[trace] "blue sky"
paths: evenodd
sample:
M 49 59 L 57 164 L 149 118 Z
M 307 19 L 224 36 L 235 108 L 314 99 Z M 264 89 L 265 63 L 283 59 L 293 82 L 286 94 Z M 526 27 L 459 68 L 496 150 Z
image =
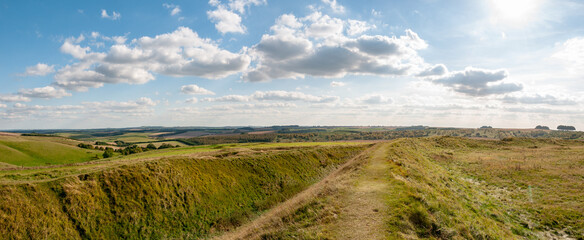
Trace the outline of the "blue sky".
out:
M 529 128 L 538 125 L 572 125 L 584 129 L 584 2 L 561 0 L 393 1 L 358 1 L 326 0 L 303 1 L 239 0 L 184 1 L 17 1 L 3 0 L 0 6 L 0 129 L 93 128 L 159 125 L 164 126 L 254 126 L 292 124 L 307 125 L 421 125 L 452 127 L 478 127 L 489 124 L 494 127 Z

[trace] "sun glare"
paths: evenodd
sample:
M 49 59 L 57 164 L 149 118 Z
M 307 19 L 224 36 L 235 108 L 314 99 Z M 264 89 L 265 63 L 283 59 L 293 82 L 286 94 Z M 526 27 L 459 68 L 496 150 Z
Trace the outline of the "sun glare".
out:
M 492 10 L 493 14 L 491 18 L 496 24 L 504 24 L 508 26 L 518 27 L 522 27 L 528 24 L 533 21 L 539 8 L 541 4 L 541 0 L 490 0 Z

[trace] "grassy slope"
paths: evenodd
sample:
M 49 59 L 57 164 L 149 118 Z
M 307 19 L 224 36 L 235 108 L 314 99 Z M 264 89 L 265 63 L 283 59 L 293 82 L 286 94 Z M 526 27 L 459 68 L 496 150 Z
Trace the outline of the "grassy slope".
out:
M 16 166 L 38 166 L 73 163 L 88 161 L 92 159 L 97 154 L 101 154 L 101 151 L 95 151 L 79 148 L 75 146 L 78 142 L 61 138 L 51 137 L 6 136 L 0 136 L 0 162 L 6 163 Z
M 566 239 L 583 239 L 584 225 L 584 177 L 584 144 L 578 141 L 515 139 L 508 141 L 491 141 L 446 137 L 395 140 L 385 148 L 391 176 L 386 179 L 390 184 L 386 201 L 387 209 L 379 211 L 387 213 L 385 232 L 388 239 Z M 263 236 L 269 239 L 327 239 L 337 235 L 335 226 L 346 219 L 341 210 L 351 203 L 345 201 L 348 191 L 330 184 L 331 191 L 314 199 L 282 219 L 285 225 L 274 227 Z M 359 180 L 360 174 L 367 174 L 365 166 L 355 177 L 347 176 L 350 182 Z
M 18 238 L 49 238 L 54 239 L 77 238 L 197 238 L 213 232 L 228 229 L 239 224 L 254 215 L 289 197 L 325 176 L 329 171 L 364 149 L 362 146 L 331 146 L 300 148 L 239 156 L 229 156 L 205 158 L 172 157 L 155 161 L 145 161 L 46 182 L 4 185 L 0 187 L 0 227 L 0 235 Z

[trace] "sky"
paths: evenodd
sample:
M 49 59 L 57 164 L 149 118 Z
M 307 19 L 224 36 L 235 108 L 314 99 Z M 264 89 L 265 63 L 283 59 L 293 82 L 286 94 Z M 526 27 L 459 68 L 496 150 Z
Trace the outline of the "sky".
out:
M 501 128 L 532 128 L 540 124 L 555 129 L 557 125 L 571 125 L 581 130 L 584 126 L 584 2 L 573 0 L 499 0 L 453 1 L 423 0 L 397 1 L 381 0 L 359 1 L 338 0 L 286 1 L 262 0 L 159 1 L 128 0 L 122 1 L 76 1 L 0 0 L 0 129 L 68 129 L 151 126 L 263 126 L 292 124 L 306 126 L 399 126 L 422 125 L 440 127 L 478 127 L 486 125 Z

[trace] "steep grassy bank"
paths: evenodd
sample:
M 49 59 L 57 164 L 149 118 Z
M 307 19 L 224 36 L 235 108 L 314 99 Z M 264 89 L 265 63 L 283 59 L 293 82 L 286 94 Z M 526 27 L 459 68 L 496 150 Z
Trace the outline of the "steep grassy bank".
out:
M 0 186 L 0 235 L 11 238 L 47 238 L 52 239 L 75 238 L 96 238 L 100 239 L 131 238 L 195 238 L 237 226 L 250 217 L 289 197 L 317 181 L 337 166 L 367 148 L 362 145 L 301 148 L 286 150 L 275 150 L 240 156 L 234 153 L 205 158 L 171 157 L 155 161 L 139 162 L 96 172 L 63 178 L 53 181 Z

